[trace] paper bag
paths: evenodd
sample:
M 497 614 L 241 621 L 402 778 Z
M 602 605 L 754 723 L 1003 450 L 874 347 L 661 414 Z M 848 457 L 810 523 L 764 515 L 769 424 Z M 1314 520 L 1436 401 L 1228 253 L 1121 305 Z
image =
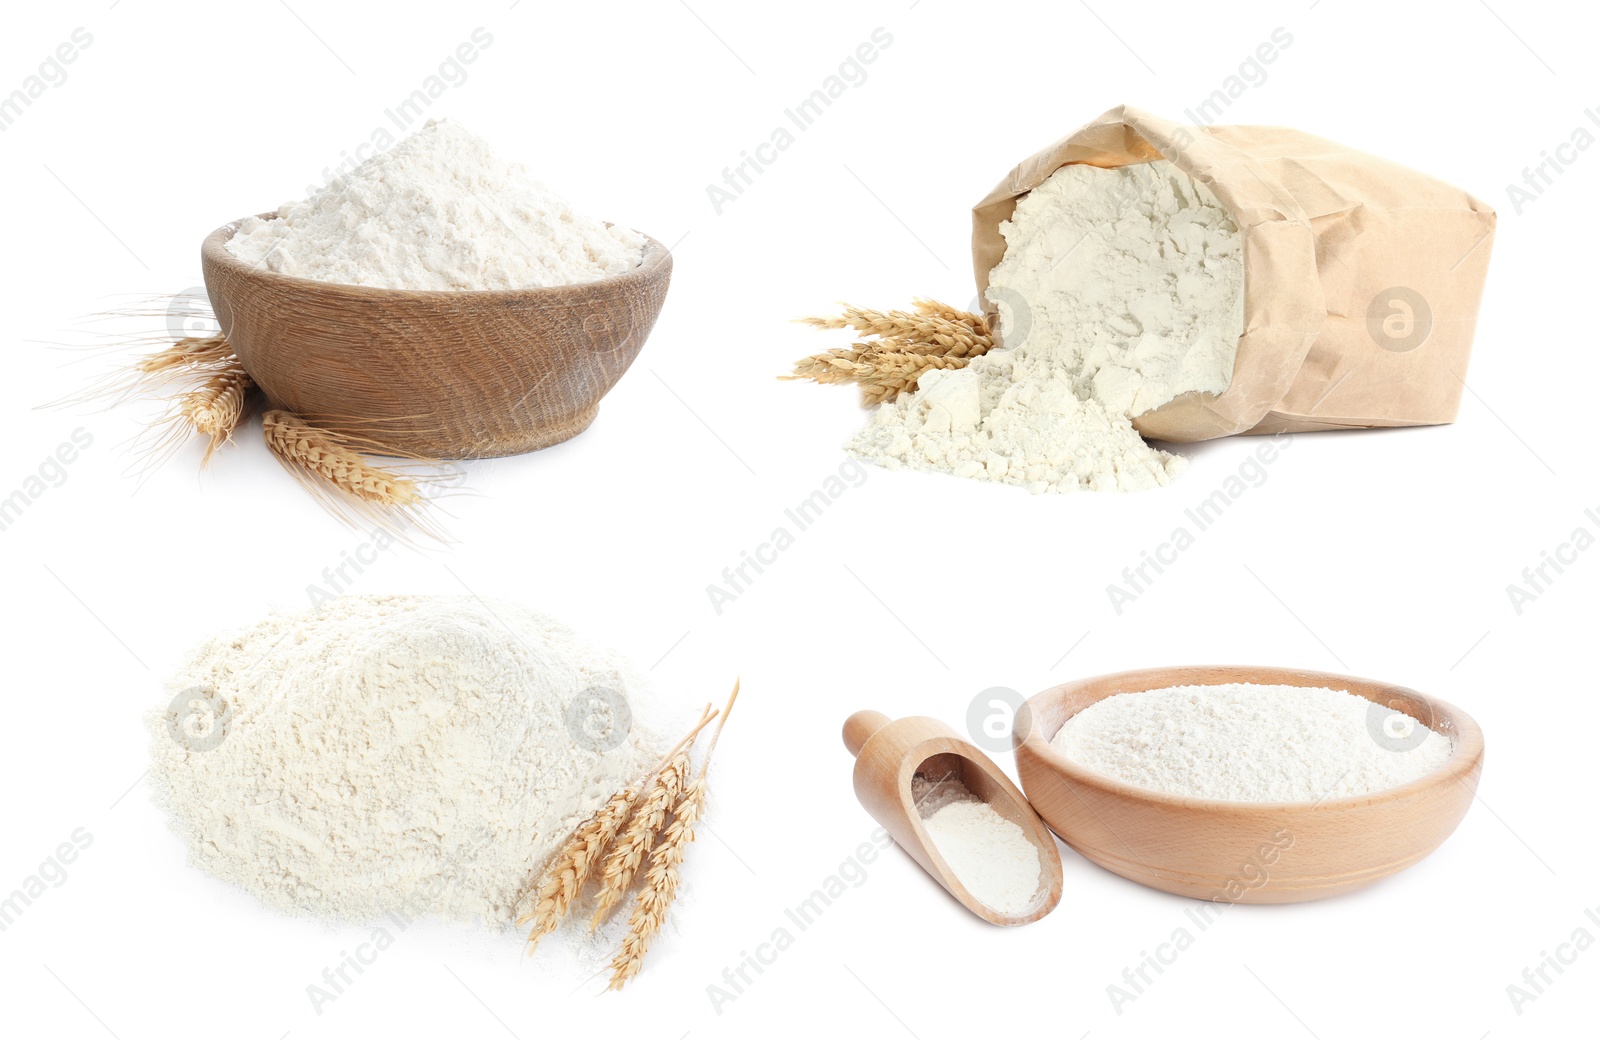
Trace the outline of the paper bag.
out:
M 979 291 L 992 321 L 997 310 L 986 294 L 989 273 L 1006 250 L 998 225 L 1012 215 L 1018 199 L 1063 166 L 1079 162 L 1109 168 L 1166 158 L 1211 189 L 1242 231 L 1245 271 L 1244 324 L 1230 387 L 1220 395 L 1188 393 L 1133 420 L 1147 438 L 1189 442 L 1233 434 L 1439 424 L 1455 420 L 1496 224 L 1494 210 L 1461 190 L 1410 169 L 1296 130 L 1263 126 L 1183 126 L 1123 105 L 1019 163 L 973 210 L 973 258 Z

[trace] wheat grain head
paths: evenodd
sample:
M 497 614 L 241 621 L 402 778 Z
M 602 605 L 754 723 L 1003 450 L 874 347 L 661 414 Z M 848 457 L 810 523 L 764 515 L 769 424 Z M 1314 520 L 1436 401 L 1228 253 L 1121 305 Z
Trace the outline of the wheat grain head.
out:
M 600 889 L 588 929 L 593 932 L 606 920 L 632 884 L 673 806 L 679 798 L 690 770 L 690 761 L 687 748 L 677 752 L 668 764 L 653 777 L 627 827 L 606 859 L 600 878 Z
M 652 852 L 644 886 L 629 917 L 629 929 L 611 962 L 612 974 L 608 990 L 619 990 L 638 973 L 654 936 L 659 932 L 678 891 L 681 867 L 689 845 L 694 839 L 694 828 L 702 812 L 707 790 L 707 779 L 702 775 L 692 781 L 673 809 L 673 821 L 666 829 L 661 841 Z
M 553 860 L 539 889 L 534 909 L 517 920 L 518 925 L 534 923 L 526 942 L 530 954 L 542 939 L 559 925 L 631 814 L 641 788 L 635 783 L 616 793 L 607 804 L 581 826 Z

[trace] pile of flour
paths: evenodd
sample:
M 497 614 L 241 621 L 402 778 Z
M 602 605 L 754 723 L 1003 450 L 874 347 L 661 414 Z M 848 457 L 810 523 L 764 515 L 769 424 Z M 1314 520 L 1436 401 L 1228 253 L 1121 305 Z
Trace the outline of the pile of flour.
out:
M 918 799 L 919 813 L 926 814 L 923 823 L 933 844 L 954 875 L 976 900 L 1003 914 L 1019 914 L 1032 907 L 1043 876 L 1038 851 L 1020 826 L 1006 818 L 989 805 L 961 787 L 958 794 L 942 793 L 935 808 Z
M 1187 392 L 1221 393 L 1231 382 L 1238 339 L 1243 331 L 1243 258 L 1240 231 L 1209 189 L 1165 160 L 1108 170 L 1080 164 L 1065 166 L 1020 200 L 1012 218 L 999 226 L 1008 248 L 990 275 L 989 299 L 999 307 L 1003 348 L 976 359 L 967 368 L 927 372 L 915 392 L 878 407 L 870 423 L 847 446 L 853 453 L 890 468 L 902 466 L 1021 485 L 1033 491 L 1138 490 L 1166 484 L 1183 469 L 1184 460 L 1146 445 L 1129 421 Z
M 640 680 L 623 658 L 585 641 L 556 621 L 511 604 L 486 605 L 472 597 L 353 597 L 334 600 L 318 612 L 274 616 L 245 631 L 219 637 L 200 646 L 169 683 L 169 704 L 152 714 L 152 790 L 196 866 L 287 912 L 361 921 L 393 914 L 508 924 L 526 907 L 531 881 L 573 828 L 655 760 L 651 742 L 631 719 L 639 707 Z
M 247 218 L 225 247 L 243 261 L 288 275 L 330 282 L 409 290 L 497 290 L 584 283 L 631 270 L 641 263 L 646 239 L 636 232 L 575 213 L 567 203 L 530 178 L 522 166 L 499 161 L 484 141 L 452 121 L 437 121 L 362 164 L 305 200 L 282 205 L 273 219 Z
M 1307 802 L 1372 793 L 1409 783 L 1441 766 L 1454 750 L 1450 740 L 1407 716 L 1346 691 L 1273 685 L 1228 684 L 1168 688 L 1110 696 L 1071 716 L 1050 743 L 1058 751 L 1083 767 L 1142 788 L 1191 797 L 1248 802 Z

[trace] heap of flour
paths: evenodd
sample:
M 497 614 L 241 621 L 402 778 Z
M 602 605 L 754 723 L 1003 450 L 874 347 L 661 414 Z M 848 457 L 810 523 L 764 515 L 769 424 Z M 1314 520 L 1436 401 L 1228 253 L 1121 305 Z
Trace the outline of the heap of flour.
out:
M 657 751 L 635 723 L 641 680 L 622 658 L 580 638 L 558 622 L 511 604 L 486 605 L 470 597 L 339 598 L 317 612 L 275 615 L 247 630 L 217 637 L 199 647 L 170 682 L 167 705 L 152 714 L 152 790 L 196 866 L 287 912 L 366 921 L 391 914 L 508 924 L 526 904 L 535 874 L 580 822 L 651 764 Z
M 1146 445 L 1130 421 L 1184 393 L 1222 393 L 1231 383 L 1237 342 L 1243 330 L 1243 262 L 1241 233 L 1211 191 L 1165 160 L 1108 170 L 1080 164 L 1064 166 L 1019 201 L 1013 217 L 999 226 L 1008 248 L 991 274 L 988 297 L 999 308 L 1004 349 L 992 351 L 964 368 L 923 373 L 916 392 L 880 406 L 867 427 L 847 446 L 853 453 L 891 468 L 903 466 L 1025 486 L 1033 491 L 1138 490 L 1166 484 L 1183 469 L 1184 460 Z
M 582 215 L 530 177 L 522 166 L 497 160 L 485 142 L 452 121 L 437 121 L 335 180 L 303 201 L 284 204 L 272 219 L 248 218 L 227 243 L 227 249 L 245 262 L 289 275 L 329 282 L 408 290 L 497 290 L 584 283 L 631 270 L 641 263 L 646 239 L 639 233 Z
M 971 796 L 944 804 L 923 821 L 930 838 L 952 872 L 975 899 L 1001 914 L 1016 915 L 1027 911 L 1035 902 L 1044 874 L 1037 849 L 1019 825 L 1007 819 L 990 805 Z
M 1408 716 L 1346 691 L 1273 685 L 1227 684 L 1177 687 L 1112 695 L 1071 716 L 1050 743 L 1057 751 L 1090 770 L 1150 790 L 1199 798 L 1252 802 L 1308 802 L 1373 793 L 1410 782 L 1440 767 L 1454 750 L 1450 740 Z

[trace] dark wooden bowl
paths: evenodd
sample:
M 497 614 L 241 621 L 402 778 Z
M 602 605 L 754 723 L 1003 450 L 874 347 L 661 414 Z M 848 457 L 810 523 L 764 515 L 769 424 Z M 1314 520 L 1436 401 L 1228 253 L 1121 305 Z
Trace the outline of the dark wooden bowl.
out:
M 670 280 L 673 259 L 666 248 L 648 236 L 642 265 L 626 273 L 586 284 L 496 291 L 409 291 L 329 283 L 285 275 L 244 263 L 224 247 L 243 221 L 234 221 L 213 232 L 202 245 L 202 271 L 220 328 L 253 379 L 278 407 L 414 455 L 445 459 L 495 457 L 531 451 L 566 440 L 588 427 L 601 401 L 638 355 L 662 308 Z

